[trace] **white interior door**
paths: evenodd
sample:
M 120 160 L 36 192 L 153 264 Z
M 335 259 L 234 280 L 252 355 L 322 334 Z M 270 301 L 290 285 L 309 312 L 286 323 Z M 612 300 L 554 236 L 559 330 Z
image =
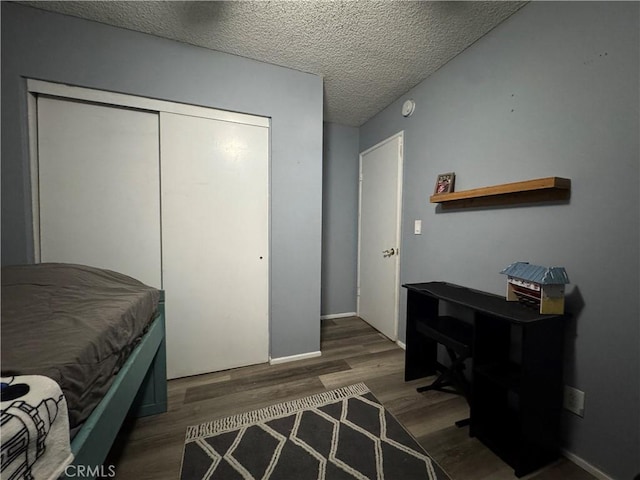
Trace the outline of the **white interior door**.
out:
M 268 333 L 269 253 L 268 234 L 269 202 L 268 197 L 269 163 L 268 128 L 191 116 L 161 113 L 161 152 L 163 255 L 163 275 L 166 294 L 168 378 L 174 378 L 265 362 L 268 358 Z
M 63 262 L 84 264 L 114 270 L 131 276 L 151 286 L 161 289 L 160 247 L 159 136 L 158 114 L 115 107 L 39 96 L 37 102 L 38 190 L 39 203 L 33 206 L 40 237 L 34 240 L 41 262 Z
M 360 156 L 360 196 L 358 274 L 358 316 L 363 319 L 392 340 L 397 340 L 397 327 L 399 280 L 399 263 L 403 134 L 399 133 L 364 152 Z

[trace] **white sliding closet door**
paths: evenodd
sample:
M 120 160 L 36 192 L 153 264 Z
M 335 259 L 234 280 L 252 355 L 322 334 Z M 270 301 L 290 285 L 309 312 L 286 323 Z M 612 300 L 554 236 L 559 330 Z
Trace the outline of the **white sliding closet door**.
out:
M 216 371 L 268 361 L 268 332 L 269 252 L 268 235 L 269 193 L 268 128 L 264 127 L 191 116 L 161 113 L 161 161 L 164 288 L 166 292 L 168 377 L 173 378 Z
M 159 149 L 159 114 L 129 109 L 40 96 L 37 101 L 38 175 L 39 208 L 35 208 L 36 222 L 40 235 L 36 240 L 41 262 L 64 262 L 84 264 L 114 270 L 131 276 L 151 286 L 161 288 Z

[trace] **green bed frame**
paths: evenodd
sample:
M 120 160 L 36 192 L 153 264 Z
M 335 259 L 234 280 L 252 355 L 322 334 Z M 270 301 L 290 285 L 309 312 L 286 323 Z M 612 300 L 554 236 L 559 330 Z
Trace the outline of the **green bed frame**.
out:
M 71 443 L 71 449 L 74 455 L 73 465 L 88 467 L 86 473 L 99 472 L 119 431 L 124 420 L 130 414 L 138 417 L 167 412 L 167 389 L 164 294 L 162 291 L 157 315 L 141 342 L 133 351 L 119 372 L 107 393 L 88 418 Z M 83 478 L 95 478 L 95 475 L 84 475 Z

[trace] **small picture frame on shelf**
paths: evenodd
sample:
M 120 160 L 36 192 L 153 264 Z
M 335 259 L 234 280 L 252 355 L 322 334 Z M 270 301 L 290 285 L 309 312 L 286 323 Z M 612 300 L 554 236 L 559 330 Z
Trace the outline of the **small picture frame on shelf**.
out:
M 434 191 L 434 195 L 450 193 L 454 191 L 455 173 L 453 172 L 438 175 L 437 180 Z

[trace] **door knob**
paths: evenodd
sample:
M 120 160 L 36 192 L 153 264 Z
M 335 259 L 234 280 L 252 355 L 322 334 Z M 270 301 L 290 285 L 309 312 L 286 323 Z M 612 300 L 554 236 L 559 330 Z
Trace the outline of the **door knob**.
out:
M 396 252 L 394 248 L 390 248 L 390 249 L 385 250 L 381 253 L 383 253 L 383 257 L 386 257 L 393 256 Z

